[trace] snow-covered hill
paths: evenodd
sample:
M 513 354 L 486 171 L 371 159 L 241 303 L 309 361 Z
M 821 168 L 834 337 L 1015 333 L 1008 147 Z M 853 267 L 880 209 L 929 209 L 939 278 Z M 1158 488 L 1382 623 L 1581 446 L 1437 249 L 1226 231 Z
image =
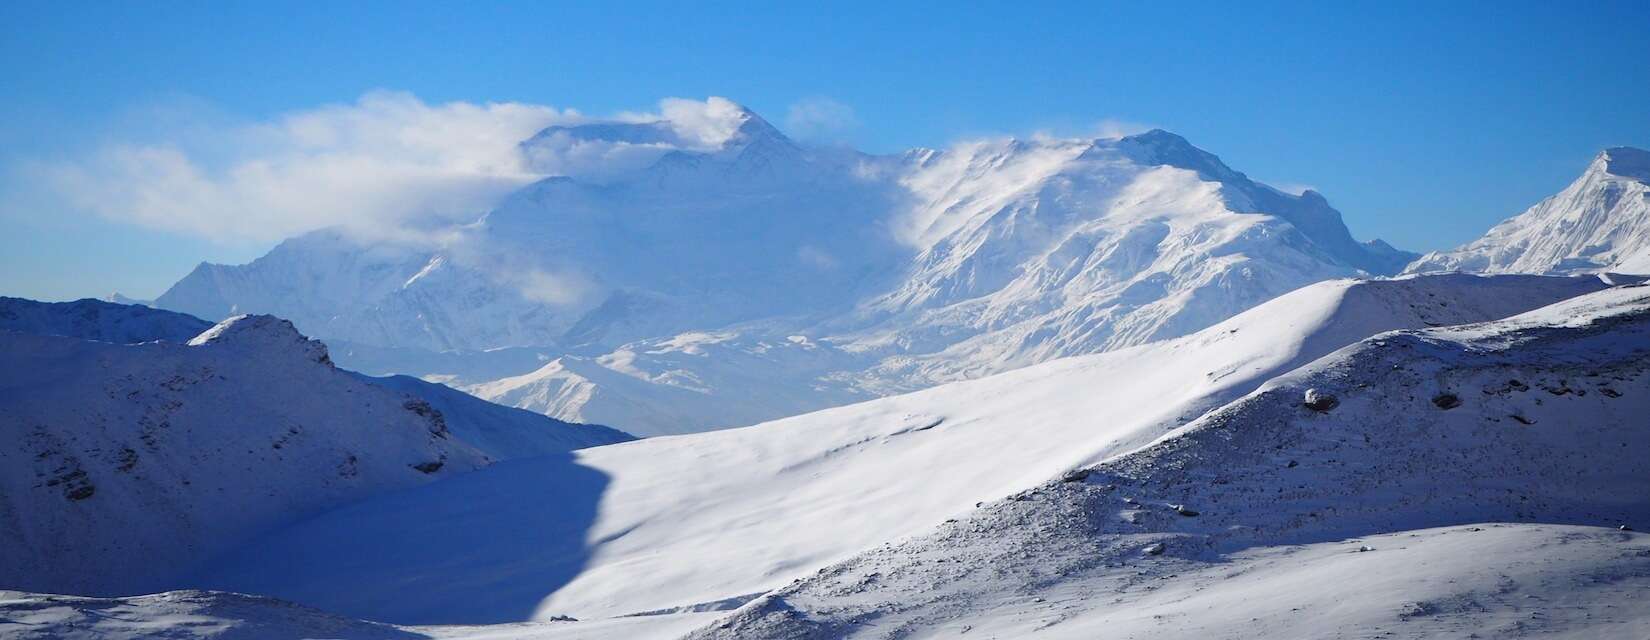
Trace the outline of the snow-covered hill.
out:
M 172 342 L 186 342 L 214 324 L 192 316 L 143 306 L 118 304 L 90 299 L 59 303 L 48 303 L 19 298 L 0 297 L 0 330 L 29 334 L 65 336 L 121 344 L 161 340 Z
M 278 313 L 315 335 L 356 345 L 340 363 L 374 374 L 401 373 L 453 382 L 492 399 L 569 420 L 619 425 L 638 434 L 677 433 L 738 425 L 989 374 L 1057 358 L 1130 346 L 1193 332 L 1297 287 L 1331 278 L 1395 272 L 1414 257 L 1377 242 L 1357 243 L 1321 194 L 1289 195 L 1257 183 L 1176 135 L 1158 130 L 1125 138 L 992 140 L 884 157 L 799 145 L 744 108 L 712 98 L 715 136 L 669 120 L 554 126 L 522 144 L 522 152 L 553 171 L 569 153 L 609 159 L 599 170 L 573 171 L 529 185 L 474 223 L 388 239 L 364 239 L 326 230 L 290 240 L 247 266 L 203 265 L 158 299 L 157 304 L 211 318 L 242 312 Z M 501 348 L 549 355 L 548 361 L 482 356 L 488 365 L 469 366 L 431 352 L 493 353 Z
M 874 549 L 755 600 L 691 638 L 944 637 L 967 632 L 989 637 L 1082 637 L 1132 631 L 1153 637 L 1321 637 L 1325 632 L 1465 637 L 1639 637 L 1650 628 L 1639 591 L 1650 582 L 1650 536 L 1620 530 L 1650 521 L 1650 363 L 1650 287 L 1632 285 L 1590 294 L 1498 322 L 1381 334 L 1296 370 L 1140 449 L 993 503 L 911 538 Z M 1523 552 L 1518 562 L 1492 556 Z
M 1484 237 L 1449 252 L 1428 254 L 1408 267 L 1409 272 L 1456 271 L 1487 273 L 1570 273 L 1600 271 L 1645 274 L 1650 273 L 1650 151 L 1618 146 L 1601 152 L 1577 180 L 1559 193 L 1490 229 Z
M 494 622 L 566 614 L 582 618 L 688 607 L 724 608 L 870 547 L 922 531 L 989 501 L 1036 485 L 1059 472 L 1142 445 L 1288 370 L 1377 332 L 1500 318 L 1604 287 L 1597 278 L 1449 275 L 1373 281 L 1342 280 L 1306 287 L 1189 337 L 1097 355 L 1064 359 L 999 375 L 735 430 L 653 439 L 580 451 L 571 460 L 517 460 L 437 484 L 349 506 L 266 537 L 219 560 L 182 585 L 269 594 L 343 613 L 394 622 Z M 461 556 L 429 551 L 445 545 L 466 549 Z
M 0 453 L 0 587 L 96 594 L 127 593 L 157 588 L 169 574 L 261 531 L 348 501 L 477 468 L 495 459 L 564 453 L 571 449 L 632 439 L 608 428 L 562 423 L 537 414 L 494 405 L 440 385 L 404 378 L 374 379 L 334 368 L 323 344 L 303 337 L 286 321 L 267 316 L 237 316 L 215 326 L 184 314 L 92 301 L 50 304 L 7 298 L 0 313 Z
M 751 428 L 649 440 L 589 450 L 566 462 L 521 460 L 345 508 L 271 535 L 209 567 L 212 579 L 274 589 L 311 603 L 405 620 L 474 620 L 537 609 L 543 623 L 475 627 L 386 627 L 340 619 L 275 601 L 196 591 L 108 602 L 12 593 L 0 599 L 0 632 L 57 634 L 165 629 L 184 638 L 221 628 L 320 629 L 345 637 L 671 638 L 690 638 L 987 637 L 1639 637 L 1650 627 L 1641 598 L 1650 584 L 1650 535 L 1628 530 L 1650 520 L 1650 437 L 1642 418 L 1650 413 L 1650 286 L 1601 287 L 1594 279 L 1452 276 L 1316 284 L 1181 340 L 1058 362 Z M 652 602 L 676 602 L 704 612 L 609 618 Z M 1423 329 L 1418 327 L 1499 315 L 1554 302 L 1501 321 Z M 550 614 L 577 611 L 585 621 L 550 621 Z M 1412 328 L 1358 339 L 1396 324 Z

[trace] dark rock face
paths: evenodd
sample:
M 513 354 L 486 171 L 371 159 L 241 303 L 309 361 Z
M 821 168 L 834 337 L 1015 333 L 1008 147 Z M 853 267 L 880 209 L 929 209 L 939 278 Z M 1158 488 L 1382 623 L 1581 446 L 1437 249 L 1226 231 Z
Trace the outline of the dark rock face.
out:
M 1457 395 L 1445 393 L 1437 396 L 1432 399 L 1432 403 L 1438 408 L 1446 410 L 1452 409 L 1460 406 L 1463 403 Z

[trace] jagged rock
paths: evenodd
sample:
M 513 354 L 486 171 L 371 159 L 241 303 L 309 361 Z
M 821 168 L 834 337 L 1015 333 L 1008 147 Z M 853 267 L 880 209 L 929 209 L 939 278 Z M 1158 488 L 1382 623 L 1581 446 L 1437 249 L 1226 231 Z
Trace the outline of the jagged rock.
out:
M 1188 508 L 1183 505 L 1170 505 L 1179 515 L 1187 517 L 1194 517 L 1199 515 L 1199 512 Z
M 1453 394 L 1445 393 L 1434 397 L 1431 402 L 1440 409 L 1449 410 L 1460 406 L 1462 402 L 1459 397 Z
M 1338 406 L 1339 402 L 1335 396 L 1315 389 L 1308 389 L 1305 393 L 1303 405 L 1309 409 L 1320 412 L 1327 412 Z
M 1167 547 L 1162 543 L 1154 543 L 1144 548 L 1144 553 L 1154 556 L 1163 554 Z

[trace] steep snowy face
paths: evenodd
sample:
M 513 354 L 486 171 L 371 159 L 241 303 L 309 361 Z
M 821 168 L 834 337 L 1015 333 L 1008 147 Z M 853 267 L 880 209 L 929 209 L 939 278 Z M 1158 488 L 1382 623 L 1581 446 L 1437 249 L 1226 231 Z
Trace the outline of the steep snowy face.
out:
M 1060 357 L 1105 351 L 1188 334 L 1295 288 L 1329 278 L 1392 271 L 1412 257 L 1385 246 L 1353 242 L 1336 211 L 1314 192 L 1292 197 L 1256 183 L 1175 135 L 1158 131 L 1120 139 L 975 142 L 946 151 L 909 153 L 897 178 L 909 201 L 889 214 L 888 230 L 914 254 L 851 310 L 640 340 L 599 356 L 567 356 L 516 376 L 468 388 L 483 397 L 569 419 L 620 424 L 639 433 L 665 434 L 748 424 L 805 411 L 1004 371 Z
M 111 303 L 90 299 L 59 303 L 48 303 L 18 298 L 0 297 L 0 330 L 41 335 L 54 335 L 121 344 L 162 340 L 172 342 L 185 342 L 211 327 L 212 323 L 184 314 L 141 306 Z
M 875 350 L 892 342 L 901 354 L 879 364 L 877 375 L 905 377 L 903 389 L 976 376 L 1059 357 L 1108 350 L 1191 333 L 1283 293 L 1317 281 L 1360 273 L 1390 274 L 1402 263 L 1351 239 L 1337 212 L 1313 191 L 1294 197 L 1253 182 L 1178 136 L 1160 130 L 1126 138 L 1083 141 L 981 143 L 926 157 L 905 182 L 923 203 L 895 226 L 922 251 L 896 288 L 865 303 L 856 319 L 871 318 L 869 327 L 853 327 L 853 319 L 838 325 L 858 350 Z
M 1408 266 L 1408 272 L 1459 271 L 1490 273 L 1567 273 L 1601 271 L 1650 274 L 1650 151 L 1618 146 L 1601 152 L 1574 183 L 1528 210 L 1493 227 L 1484 237 L 1451 251 L 1430 253 Z
M 689 638 L 938 637 L 969 631 L 1002 637 L 1091 637 L 1123 628 L 1165 637 L 1321 637 L 1353 620 L 1423 637 L 1465 628 L 1498 636 L 1569 631 L 1579 636 L 1641 633 L 1650 619 L 1607 615 L 1628 592 L 1615 583 L 1650 584 L 1643 534 L 1622 531 L 1650 518 L 1650 435 L 1643 418 L 1650 409 L 1650 364 L 1643 355 L 1650 336 L 1650 287 L 1632 286 L 1596 292 L 1498 322 L 1376 335 L 1279 378 L 1140 449 L 1067 474 L 939 525 L 922 535 L 894 541 L 754 599 L 724 620 Z M 1487 549 L 1549 549 L 1515 568 L 1484 556 Z M 1324 590 L 1350 595 L 1347 589 L 1310 580 L 1354 576 L 1361 591 L 1351 604 L 1320 597 Z M 1315 572 L 1288 558 L 1304 550 L 1321 563 Z M 1560 608 L 1548 601 L 1587 594 Z M 1544 614 L 1531 617 L 1532 599 Z
M 169 574 L 260 531 L 340 503 L 484 466 L 486 455 L 452 438 L 444 417 L 427 402 L 365 382 L 330 365 L 324 345 L 301 336 L 288 322 L 267 316 L 238 316 L 212 327 L 187 343 L 159 342 L 125 345 L 48 335 L 0 332 L 0 525 L 0 586 L 61 593 L 120 594 L 151 591 Z

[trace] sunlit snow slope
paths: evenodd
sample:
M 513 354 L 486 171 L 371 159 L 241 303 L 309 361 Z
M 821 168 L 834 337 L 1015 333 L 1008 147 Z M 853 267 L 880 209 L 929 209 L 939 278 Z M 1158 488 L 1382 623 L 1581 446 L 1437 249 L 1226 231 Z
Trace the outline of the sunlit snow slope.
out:
M 735 430 L 649 440 L 581 451 L 571 460 L 509 462 L 442 483 L 344 508 L 273 534 L 216 562 L 187 586 L 229 589 L 274 595 L 348 614 L 395 622 L 482 622 L 564 614 L 585 618 L 690 606 L 727 606 L 887 540 L 919 532 L 989 501 L 1037 484 L 1065 470 L 1137 447 L 1297 366 L 1380 331 L 1497 319 L 1604 287 L 1597 278 L 1492 277 L 1457 275 L 1369 281 L 1340 280 L 1306 287 L 1189 337 L 1093 356 L 1065 359 L 1000 375 Z
M 1642 593 L 1650 581 L 1650 537 L 1627 530 L 1650 520 L 1650 286 L 1628 286 L 1597 292 L 1498 322 L 1380 334 L 1303 367 L 1137 451 L 996 502 L 916 536 L 873 550 L 753 601 L 693 638 L 948 637 L 964 632 L 1011 637 L 1083 638 L 1118 633 L 1149 637 L 1322 637 L 1350 633 L 1415 637 L 1638 637 L 1650 630 Z

